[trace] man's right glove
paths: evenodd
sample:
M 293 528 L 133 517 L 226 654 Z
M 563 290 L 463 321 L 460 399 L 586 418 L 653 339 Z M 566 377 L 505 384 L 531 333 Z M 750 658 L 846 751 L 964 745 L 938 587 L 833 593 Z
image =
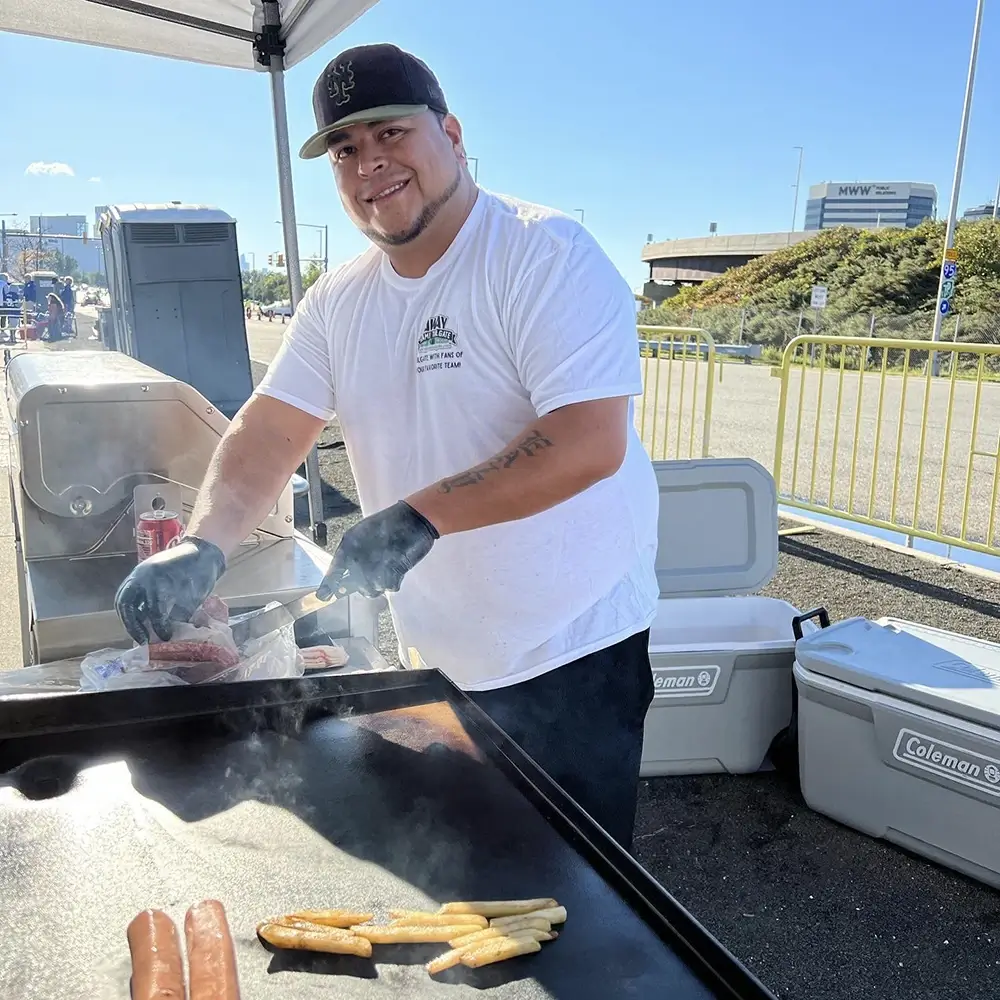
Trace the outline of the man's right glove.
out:
M 187 622 L 211 593 L 226 567 L 225 555 L 215 544 L 189 535 L 181 542 L 140 562 L 122 583 L 116 595 L 115 606 L 125 628 L 134 641 L 143 645 L 151 640 L 151 632 L 164 642 L 171 638 L 174 622 Z

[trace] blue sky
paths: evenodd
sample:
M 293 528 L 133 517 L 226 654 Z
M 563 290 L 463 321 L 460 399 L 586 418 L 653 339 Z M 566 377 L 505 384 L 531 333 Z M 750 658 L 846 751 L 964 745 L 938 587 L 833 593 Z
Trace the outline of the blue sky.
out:
M 565 210 L 585 209 L 585 221 L 633 287 L 647 274 L 639 257 L 647 232 L 660 239 L 707 234 L 711 220 L 725 233 L 783 230 L 790 226 L 798 144 L 805 147 L 798 226 L 809 184 L 829 180 L 915 180 L 937 184 L 940 216 L 947 212 L 974 14 L 975 0 L 845 0 L 823 5 L 791 0 L 707 0 L 692 5 L 667 0 L 503 0 L 383 0 L 343 34 L 287 74 L 291 140 L 295 149 L 312 131 L 310 95 L 314 78 L 341 47 L 386 39 L 417 53 L 434 68 L 464 129 L 484 187 Z M 0 212 L 31 214 L 87 213 L 100 203 L 181 200 L 218 205 L 237 218 L 241 250 L 255 252 L 258 266 L 282 246 L 267 76 L 1 33 L 0 58 L 8 101 L 0 174 Z M 1000 3 L 987 4 L 960 207 L 991 200 L 1000 174 Z M 321 160 L 294 164 L 298 217 L 303 223 L 329 224 L 331 261 L 348 258 L 366 245 L 343 216 L 328 164 Z M 32 162 L 67 163 L 75 174 L 25 175 Z M 302 229 L 303 254 L 318 254 L 319 237 Z

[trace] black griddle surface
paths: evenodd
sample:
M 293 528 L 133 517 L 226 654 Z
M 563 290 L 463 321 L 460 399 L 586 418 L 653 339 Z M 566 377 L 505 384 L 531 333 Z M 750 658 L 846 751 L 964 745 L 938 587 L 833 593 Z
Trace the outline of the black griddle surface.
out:
M 130 732 L 116 747 L 30 759 L 0 779 L 0 978 L 4 996 L 45 1000 L 127 998 L 130 966 L 125 930 L 133 915 L 147 907 L 163 908 L 181 927 L 186 907 L 206 897 L 224 902 L 234 935 L 244 998 L 494 997 L 508 999 L 608 1000 L 617 997 L 692 999 L 737 995 L 712 990 L 573 847 L 500 769 L 463 737 L 389 712 L 353 717 L 320 717 L 287 734 L 267 729 L 247 734 L 176 726 L 168 734 Z M 255 924 L 271 915 L 305 908 L 352 907 L 385 919 L 389 908 L 433 909 L 447 899 L 554 897 L 570 911 L 560 937 L 535 954 L 480 970 L 456 969 L 432 980 L 422 965 L 448 946 L 374 946 L 373 960 L 269 951 L 256 939 Z

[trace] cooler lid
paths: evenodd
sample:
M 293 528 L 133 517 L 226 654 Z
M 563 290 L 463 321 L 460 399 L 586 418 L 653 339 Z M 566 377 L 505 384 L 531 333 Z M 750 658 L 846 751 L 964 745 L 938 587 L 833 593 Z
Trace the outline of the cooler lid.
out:
M 656 567 L 661 598 L 732 595 L 753 593 L 770 581 L 777 569 L 778 537 L 777 491 L 772 475 L 750 458 L 711 458 L 686 461 L 658 461 L 653 463 L 659 489 L 658 549 Z
M 806 670 L 866 690 L 891 696 L 992 728 L 1000 725 L 1000 650 L 978 650 L 970 643 L 966 656 L 973 653 L 976 663 L 906 631 L 858 617 L 845 620 L 805 636 L 796 642 L 796 661 Z

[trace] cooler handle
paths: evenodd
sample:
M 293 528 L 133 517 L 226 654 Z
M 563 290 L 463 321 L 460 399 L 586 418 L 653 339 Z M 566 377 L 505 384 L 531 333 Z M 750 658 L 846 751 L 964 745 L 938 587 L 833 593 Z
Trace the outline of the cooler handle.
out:
M 794 616 L 792 620 L 792 628 L 794 637 L 797 641 L 803 638 L 802 623 L 818 617 L 820 628 L 827 628 L 831 625 L 829 615 L 825 607 L 817 607 L 810 611 L 800 615 Z

